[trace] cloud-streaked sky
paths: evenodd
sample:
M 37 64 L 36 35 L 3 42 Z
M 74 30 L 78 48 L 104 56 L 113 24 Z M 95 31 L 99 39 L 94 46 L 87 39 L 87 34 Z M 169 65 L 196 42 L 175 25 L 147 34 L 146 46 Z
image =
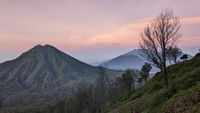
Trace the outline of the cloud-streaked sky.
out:
M 76 58 L 89 63 L 109 59 L 136 48 L 138 47 L 138 43 L 140 39 L 140 34 L 146 25 L 162 11 L 167 8 L 173 10 L 175 15 L 180 16 L 182 26 L 180 31 L 183 36 L 179 42 L 180 47 L 186 52 L 193 55 L 197 52 L 200 47 L 200 6 L 200 0 L 0 0 L 0 62 L 1 62 L 15 58 L 23 52 L 38 44 L 50 44 L 70 55 Z

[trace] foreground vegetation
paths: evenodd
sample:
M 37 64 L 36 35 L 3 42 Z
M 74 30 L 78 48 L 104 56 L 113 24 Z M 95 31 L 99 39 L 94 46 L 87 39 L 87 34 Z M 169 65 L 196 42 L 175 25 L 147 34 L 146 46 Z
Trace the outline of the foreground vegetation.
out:
M 200 111 L 200 54 L 197 54 L 193 59 L 179 63 L 175 65 L 170 66 L 168 69 L 169 81 L 169 85 L 168 87 L 164 85 L 164 81 L 163 78 L 160 73 L 158 73 L 144 86 L 139 89 L 138 89 L 130 96 L 122 101 L 118 101 L 118 105 L 114 106 L 111 111 L 110 113 L 199 113 Z

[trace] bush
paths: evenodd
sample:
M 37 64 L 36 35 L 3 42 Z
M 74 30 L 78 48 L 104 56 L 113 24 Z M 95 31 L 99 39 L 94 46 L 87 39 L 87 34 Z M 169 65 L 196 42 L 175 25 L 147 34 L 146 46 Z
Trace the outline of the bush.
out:
M 160 83 L 156 82 L 152 83 L 154 84 L 149 85 L 147 92 L 147 93 L 151 93 L 157 90 L 162 88 L 162 85 Z
M 133 100 L 142 96 L 144 92 L 141 90 L 137 90 L 136 92 L 131 95 L 129 100 Z

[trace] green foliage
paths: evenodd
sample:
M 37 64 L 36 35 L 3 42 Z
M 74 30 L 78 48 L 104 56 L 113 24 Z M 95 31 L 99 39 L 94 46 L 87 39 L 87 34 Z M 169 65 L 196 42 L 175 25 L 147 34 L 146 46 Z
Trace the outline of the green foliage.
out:
M 179 93 L 178 93 L 168 100 L 166 102 L 156 109 L 156 110 L 158 113 L 162 111 L 162 112 L 167 113 L 181 113 L 185 112 L 190 113 L 199 113 L 196 111 L 200 110 L 198 108 L 200 105 L 200 94 L 199 96 L 200 90 L 200 84 L 199 84 L 195 86 L 194 86 L 188 90 L 183 91 Z
M 134 76 L 134 70 L 127 69 L 122 75 L 122 76 L 117 78 L 117 80 L 122 89 L 124 89 L 125 93 L 130 93 L 130 90 L 131 92 L 134 88 L 134 80 L 135 82 L 134 78 L 135 74 Z
M 147 63 L 145 63 L 142 67 L 142 68 L 139 74 L 140 74 L 141 78 L 142 79 L 146 81 L 149 79 L 149 73 L 152 68 L 151 64 Z
M 137 92 L 137 90 L 130 96 L 130 100 L 133 100 L 142 96 L 143 94 L 143 90 L 139 89 Z
M 127 100 L 122 100 L 127 103 L 125 103 L 116 109 L 109 113 L 126 113 L 130 112 L 135 113 L 199 113 L 200 109 L 200 57 L 196 57 L 194 58 L 168 67 L 167 72 L 169 76 L 169 83 L 168 87 L 164 85 L 164 79 L 161 73 L 157 73 L 146 85 L 136 90 L 132 94 Z
M 162 88 L 162 86 L 159 82 L 156 82 L 152 83 L 152 85 L 149 85 L 148 88 L 147 93 L 151 93 Z

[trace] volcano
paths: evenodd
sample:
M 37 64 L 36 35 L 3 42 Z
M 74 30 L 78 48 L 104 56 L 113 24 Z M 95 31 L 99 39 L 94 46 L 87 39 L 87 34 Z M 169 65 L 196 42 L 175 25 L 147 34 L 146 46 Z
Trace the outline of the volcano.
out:
M 17 58 L 13 60 L 5 62 L 0 65 L 0 107 L 4 108 L 7 107 L 16 107 L 30 105 L 42 105 L 45 103 L 53 102 L 56 100 L 62 99 L 71 93 L 73 88 L 79 84 L 83 82 L 91 83 L 95 81 L 97 77 L 98 73 L 98 68 L 87 64 L 76 59 L 70 56 L 50 45 L 38 45 L 24 53 Z M 110 70 L 106 70 L 106 73 L 110 76 L 114 77 L 119 73 L 115 71 Z

